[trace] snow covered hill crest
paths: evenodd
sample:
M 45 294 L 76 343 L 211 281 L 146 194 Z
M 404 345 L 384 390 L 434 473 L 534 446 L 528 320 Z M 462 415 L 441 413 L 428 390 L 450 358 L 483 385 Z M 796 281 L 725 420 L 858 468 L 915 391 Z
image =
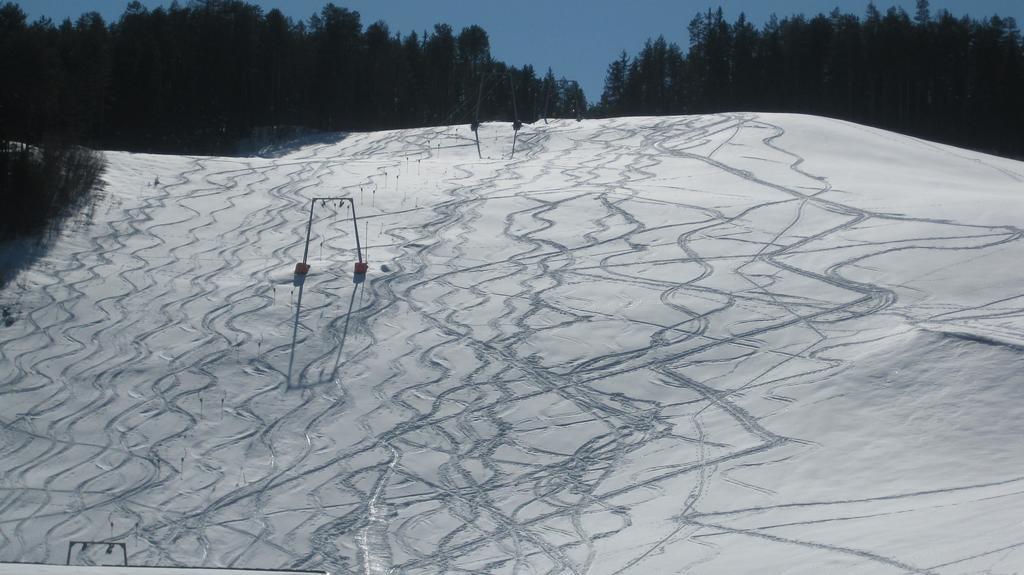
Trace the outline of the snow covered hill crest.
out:
M 1024 164 L 810 115 L 739 114 L 536 123 L 513 135 L 508 124 L 481 125 L 478 143 L 466 126 L 345 135 L 272 158 L 179 157 L 108 152 L 108 189 L 93 224 L 65 230 L 53 250 L 0 291 L 6 325 L 0 329 L 0 561 L 63 562 L 68 540 L 125 540 L 131 564 L 327 569 L 332 573 L 1011 573 L 1024 570 L 1024 245 Z M 314 203 L 307 279 L 294 282 L 293 265 L 302 258 L 311 197 L 347 196 L 352 203 Z M 353 205 L 370 269 L 365 281 L 354 281 Z

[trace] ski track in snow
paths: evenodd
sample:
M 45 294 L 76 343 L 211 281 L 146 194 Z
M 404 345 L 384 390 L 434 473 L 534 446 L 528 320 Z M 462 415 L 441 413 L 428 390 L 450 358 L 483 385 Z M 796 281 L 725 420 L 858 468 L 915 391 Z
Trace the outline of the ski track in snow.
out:
M 880 257 L 907 251 L 946 254 L 951 263 L 1008 247 L 1020 256 L 1022 228 L 872 211 L 851 204 L 787 142 L 786 130 L 769 116 L 726 114 L 636 121 L 569 122 L 523 127 L 513 159 L 477 159 L 475 142 L 449 127 L 353 136 L 276 158 L 192 158 L 89 229 L 65 232 L 75 239 L 30 269 L 32 290 L 17 297 L 14 283 L 2 295 L 22 307 L 20 320 L 0 335 L 0 560 L 61 562 L 70 539 L 127 540 L 132 564 L 323 568 L 335 573 L 605 573 L 704 572 L 753 543 L 861 573 L 936 573 L 1017 550 L 1021 542 L 977 547 L 936 561 L 859 541 L 838 541 L 805 528 L 1008 498 L 1020 509 L 1023 477 L 867 497 L 793 501 L 757 479 L 822 449 L 816 437 L 789 436 L 774 423 L 803 408 L 801 390 L 842 376 L 849 365 L 841 349 L 874 343 L 916 327 L 1023 340 L 1024 294 L 1006 293 L 985 303 L 940 307 L 904 302 L 895 286 L 858 280 Z M 291 286 L 290 269 L 302 252 L 309 196 L 338 194 L 355 197 L 372 267 L 366 283 L 353 284 L 347 272 L 355 255 L 346 210 L 331 206 L 314 212 L 313 271 L 303 286 Z M 485 123 L 480 142 L 485 157 L 508 158 L 508 130 Z M 993 166 L 1001 175 L 1020 181 L 1020 172 Z M 713 185 L 689 179 L 712 173 Z

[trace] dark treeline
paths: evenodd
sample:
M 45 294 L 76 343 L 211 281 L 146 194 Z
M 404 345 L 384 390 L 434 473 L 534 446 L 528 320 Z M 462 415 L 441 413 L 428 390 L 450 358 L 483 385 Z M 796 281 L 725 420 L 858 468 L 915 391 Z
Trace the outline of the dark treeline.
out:
M 430 31 L 395 34 L 381 21 L 364 27 L 357 12 L 329 4 L 305 21 L 293 21 L 276 9 L 267 11 L 239 0 L 197 0 L 150 10 L 133 1 L 116 22 L 107 22 L 96 12 L 56 24 L 45 17 L 31 24 L 15 3 L 0 5 L 0 71 L 5 87 L 0 93 L 0 138 L 35 144 L 54 132 L 92 147 L 182 153 L 233 153 L 238 142 L 250 136 L 256 127 L 295 126 L 311 130 L 374 130 L 471 121 L 481 79 L 487 75 L 481 119 L 513 120 L 508 75 L 513 76 L 521 121 L 532 122 L 547 110 L 552 117 L 576 115 L 575 107 L 586 105 L 576 83 L 556 78 L 550 70 L 540 77 L 531 66 L 513 67 L 491 58 L 487 31 L 474 25 L 457 32 L 444 23 Z
M 634 59 L 624 54 L 609 66 L 601 101 L 591 113 L 600 116 L 681 114 L 734 110 L 801 112 L 841 118 L 959 145 L 1017 157 L 1024 156 L 1024 48 L 1014 19 L 994 17 L 983 21 L 955 17 L 947 11 L 932 15 L 927 0 L 919 0 L 913 17 L 895 7 L 883 14 L 871 3 L 864 18 L 836 11 L 808 18 L 800 15 L 779 20 L 773 16 L 759 31 L 742 15 L 732 24 L 725 20 L 720 9 L 699 14 L 689 23 L 690 45 L 688 53 L 660 38 L 648 42 Z
M 82 207 L 91 206 L 92 193 L 98 184 L 105 165 L 101 154 L 70 142 L 52 138 L 37 147 L 6 142 L 0 145 L 0 205 L 4 206 L 0 214 L 0 240 L 35 235 L 41 242 L 50 239 L 43 232 L 55 232 L 67 218 L 79 212 Z M 0 253 L 0 287 L 5 283 L 12 263 Z

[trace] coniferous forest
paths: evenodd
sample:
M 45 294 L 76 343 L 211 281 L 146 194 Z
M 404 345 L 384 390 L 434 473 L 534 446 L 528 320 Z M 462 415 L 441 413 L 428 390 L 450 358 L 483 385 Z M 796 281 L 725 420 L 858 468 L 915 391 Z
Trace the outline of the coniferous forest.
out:
M 57 23 L 44 17 L 32 22 L 15 2 L 0 2 L 0 179 L 0 198 L 6 206 L 0 237 L 29 234 L 80 201 L 102 172 L 102 159 L 87 148 L 194 154 L 234 154 L 245 139 L 313 131 L 372 130 L 472 122 L 478 94 L 482 94 L 480 120 L 512 120 L 511 92 L 514 88 L 519 119 L 526 123 L 545 117 L 689 114 L 740 110 L 799 112 L 831 116 L 1007 156 L 1024 157 L 1024 52 L 1020 32 L 1012 18 L 978 20 L 930 10 L 927 0 L 919 0 L 913 16 L 895 7 L 883 13 L 870 3 L 863 16 L 839 12 L 772 18 L 758 29 L 742 15 L 730 24 L 719 9 L 698 13 L 688 25 L 690 44 L 686 51 L 660 37 L 647 43 L 635 57 L 623 54 L 609 65 L 601 101 L 589 108 L 578 83 L 527 67 L 511 67 L 491 57 L 487 31 L 476 25 L 457 31 L 443 23 L 421 32 L 393 33 L 383 21 L 364 25 L 358 13 L 330 3 L 305 20 L 293 20 L 276 9 L 267 11 L 241 0 L 192 0 L 151 10 L 133 1 L 115 21 L 107 22 L 95 11 Z
M 733 24 L 725 20 L 721 9 L 699 13 L 689 24 L 690 45 L 687 52 L 661 38 L 647 41 L 640 53 L 631 58 L 625 53 L 609 65 L 601 101 L 590 111 L 593 116 L 664 115 L 746 110 L 808 113 L 844 119 L 961 146 L 1013 157 L 1024 157 L 1024 49 L 1016 22 L 1011 18 L 970 19 L 942 11 L 933 15 L 926 0 L 918 0 L 914 15 L 893 7 L 882 13 L 871 3 L 863 17 L 834 11 L 814 16 L 773 17 L 759 30 L 741 14 Z
M 578 100 L 576 83 L 557 79 L 551 71 L 540 77 L 532 67 L 514 68 L 491 58 L 487 31 L 476 25 L 457 31 L 442 23 L 425 32 L 395 33 L 383 21 L 364 26 L 358 13 L 329 3 L 306 21 L 294 21 L 275 9 L 268 11 L 240 0 L 195 0 L 150 10 L 132 1 L 116 22 L 105 22 L 98 13 L 87 13 L 75 20 L 56 23 L 43 19 L 28 24 L 22 10 L 13 2 L 0 6 L 0 65 L 7 89 L 0 93 L 0 121 L 6 138 L 32 143 L 51 133 L 74 134 L 77 140 L 91 147 L 177 153 L 229 154 L 258 127 L 292 126 L 321 131 L 376 130 L 471 121 L 481 78 L 488 75 L 480 119 L 512 118 L 507 73 L 513 77 L 521 120 L 529 123 L 544 113 L 545 103 L 551 116 L 571 115 Z
M 374 130 L 470 121 L 481 77 L 513 77 L 521 121 L 531 122 L 542 116 L 573 117 L 586 111 L 586 99 L 576 83 L 529 67 L 515 68 L 491 58 L 487 31 L 474 25 L 457 32 L 443 23 L 423 32 L 395 33 L 382 21 L 363 26 L 359 13 L 331 4 L 302 22 L 239 0 L 193 0 L 151 10 L 133 1 L 115 22 L 105 22 L 97 12 L 57 23 L 45 18 L 30 23 L 15 2 L 0 4 L 0 70 L 6 88 L 0 92 L 0 139 L 34 144 L 55 136 L 98 148 L 187 153 L 233 153 L 238 142 L 260 127 L 293 126 L 314 130 Z M 863 16 L 839 13 L 773 18 L 759 29 L 741 16 L 730 24 L 719 9 L 697 14 L 689 24 L 690 47 L 686 52 L 661 38 L 649 40 L 637 56 L 623 55 L 609 65 L 601 101 L 589 110 L 590 117 L 700 113 L 729 110 L 806 112 L 837 117 L 1007 155 L 1024 155 L 1024 49 L 1014 20 L 995 17 L 981 21 L 942 12 L 931 14 L 927 0 L 919 0 L 915 15 L 893 7 L 882 13 L 871 3 Z M 482 118 L 512 120 L 507 83 L 488 82 L 482 108 Z

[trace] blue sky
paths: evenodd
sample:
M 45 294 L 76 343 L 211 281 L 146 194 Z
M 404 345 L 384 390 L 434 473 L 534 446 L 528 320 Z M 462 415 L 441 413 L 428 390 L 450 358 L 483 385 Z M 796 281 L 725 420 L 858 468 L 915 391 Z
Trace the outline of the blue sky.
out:
M 722 0 L 717 2 L 685 0 L 522 0 L 512 3 L 491 0 L 334 0 L 335 4 L 359 11 L 365 25 L 381 19 L 387 22 L 393 32 L 431 29 L 436 22 L 447 22 L 457 30 L 472 24 L 483 26 L 490 35 L 492 56 L 513 65 L 533 64 L 541 73 L 550 65 L 556 73 L 579 81 L 592 102 L 599 98 L 607 65 L 623 50 L 634 55 L 647 38 L 661 35 L 685 48 L 688 42 L 686 26 L 694 14 L 709 7 L 721 6 L 731 22 L 742 12 L 758 26 L 773 13 L 783 16 L 796 13 L 813 14 L 837 7 L 862 16 L 868 0 L 826 2 L 807 0 Z M 57 20 L 96 10 L 109 20 L 118 18 L 129 0 L 16 0 L 31 20 L 44 15 Z M 957 15 L 969 14 L 976 18 L 996 14 L 1013 17 L 1024 24 L 1024 0 L 931 0 L 932 11 L 946 9 Z M 248 0 L 268 10 L 275 7 L 294 19 L 305 19 L 326 4 L 327 0 Z M 900 6 L 912 14 L 915 0 L 892 1 L 876 0 L 876 5 L 883 11 L 890 6 Z M 143 4 L 151 7 L 170 4 L 160 0 L 142 0 Z

